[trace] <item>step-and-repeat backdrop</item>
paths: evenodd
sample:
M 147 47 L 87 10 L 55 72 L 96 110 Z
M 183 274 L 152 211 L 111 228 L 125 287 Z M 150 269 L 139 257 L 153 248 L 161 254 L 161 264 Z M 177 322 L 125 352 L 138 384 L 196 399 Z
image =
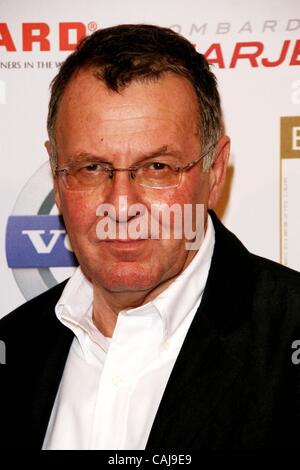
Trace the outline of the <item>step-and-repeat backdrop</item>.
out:
M 136 0 L 54 0 L 50 2 L 35 0 L 0 0 L 0 116 L 1 188 L 0 211 L 1 241 L 0 250 L 1 316 L 70 275 L 75 266 L 66 231 L 60 222 L 54 205 L 50 174 L 44 143 L 46 139 L 46 120 L 50 81 L 56 73 L 60 64 L 73 49 L 80 38 L 100 28 L 123 23 L 151 23 L 170 27 L 190 40 L 210 61 L 217 77 L 224 107 L 227 131 L 232 140 L 232 151 L 226 188 L 217 212 L 227 226 L 234 231 L 250 250 L 300 271 L 300 223 L 299 216 L 300 192 L 300 0 L 210 0 L 153 0 L 149 2 Z

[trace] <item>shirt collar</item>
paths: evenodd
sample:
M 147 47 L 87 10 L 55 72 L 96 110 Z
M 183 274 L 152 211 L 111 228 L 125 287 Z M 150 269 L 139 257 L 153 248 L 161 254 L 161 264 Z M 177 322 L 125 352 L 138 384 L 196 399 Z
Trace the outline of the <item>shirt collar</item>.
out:
M 207 225 L 207 229 L 202 243 L 198 251 L 190 263 L 170 285 L 167 289 L 157 296 L 152 302 L 159 311 L 163 320 L 164 332 L 164 339 L 167 340 L 177 329 L 189 313 L 199 305 L 206 283 L 209 271 L 214 248 L 215 238 L 215 231 L 210 217 L 208 214 Z
M 86 334 L 106 352 L 107 352 L 109 345 L 109 338 L 106 338 L 96 327 L 92 319 L 93 305 L 93 286 L 82 272 L 80 266 L 75 271 L 67 283 L 60 298 L 55 307 L 55 312 L 58 319 L 67 327 L 72 330 L 74 334 L 77 338 L 83 352 L 85 354 L 86 350 L 85 346 L 86 338 Z
M 200 302 L 207 279 L 215 243 L 215 231 L 210 217 L 208 214 L 206 233 L 200 248 L 190 263 L 170 285 L 154 299 L 146 304 L 136 308 L 121 311 L 119 315 L 126 316 L 132 313 L 140 315 L 153 313 L 160 316 L 162 322 L 164 342 L 172 335 L 188 315 Z M 91 339 L 107 351 L 110 339 L 104 337 L 94 324 L 92 320 L 93 286 L 83 274 L 79 266 L 68 282 L 55 308 L 56 316 L 62 323 L 73 331 L 82 344 L 82 332 L 87 333 Z

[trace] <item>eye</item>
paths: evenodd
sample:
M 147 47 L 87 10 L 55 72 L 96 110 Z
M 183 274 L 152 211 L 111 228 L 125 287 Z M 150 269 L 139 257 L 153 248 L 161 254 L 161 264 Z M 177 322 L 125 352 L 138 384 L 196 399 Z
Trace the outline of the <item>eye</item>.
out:
M 96 175 L 103 174 L 106 172 L 110 172 L 111 168 L 107 165 L 101 162 L 87 162 L 79 167 L 77 171 L 82 175 Z
M 92 163 L 87 165 L 86 165 L 81 169 L 88 172 L 95 172 L 104 169 L 102 165 L 98 163 Z
M 166 170 L 170 169 L 170 166 L 168 164 L 160 162 L 151 162 L 150 164 L 149 162 L 148 168 L 151 170 L 158 170 L 156 171 Z

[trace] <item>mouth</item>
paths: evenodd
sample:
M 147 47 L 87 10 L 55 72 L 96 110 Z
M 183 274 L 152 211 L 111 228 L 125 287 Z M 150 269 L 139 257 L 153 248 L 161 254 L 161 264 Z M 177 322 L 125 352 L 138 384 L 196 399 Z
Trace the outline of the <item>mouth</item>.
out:
M 102 243 L 105 243 L 109 248 L 117 250 L 133 250 L 141 248 L 148 240 L 149 239 L 109 239 L 105 240 L 102 240 Z

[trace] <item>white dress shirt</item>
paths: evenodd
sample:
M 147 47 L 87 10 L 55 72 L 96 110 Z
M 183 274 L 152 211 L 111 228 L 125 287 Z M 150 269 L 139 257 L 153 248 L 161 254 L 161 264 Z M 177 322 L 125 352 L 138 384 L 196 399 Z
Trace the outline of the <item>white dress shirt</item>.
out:
M 207 230 L 201 247 L 186 269 L 161 293 L 151 301 L 137 308 L 120 311 L 112 338 L 104 337 L 94 324 L 92 318 L 93 289 L 79 267 L 68 282 L 55 309 L 58 319 L 75 333 L 51 415 L 42 449 L 74 449 L 141 450 L 145 449 L 151 428 L 171 372 L 189 328 L 200 303 L 210 267 L 214 247 L 215 235 L 212 220 L 208 217 Z

